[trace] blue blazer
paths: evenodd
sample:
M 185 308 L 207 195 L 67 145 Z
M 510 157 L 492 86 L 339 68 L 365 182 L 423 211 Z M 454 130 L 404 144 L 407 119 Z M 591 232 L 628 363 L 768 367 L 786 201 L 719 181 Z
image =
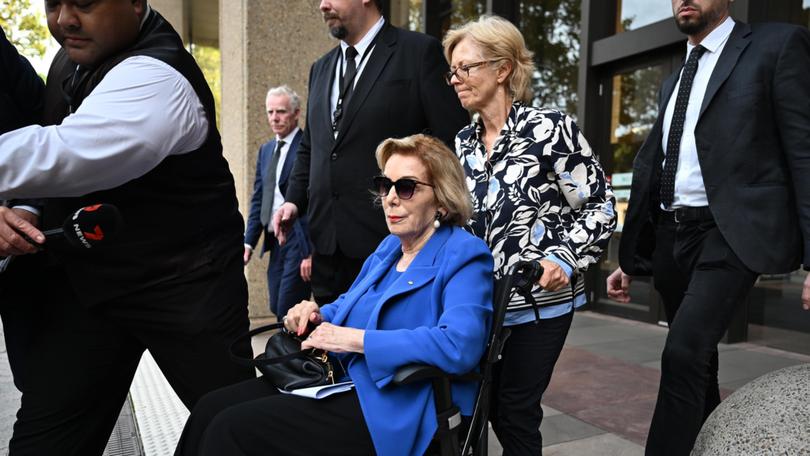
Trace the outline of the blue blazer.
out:
M 412 362 L 436 366 L 449 373 L 462 374 L 476 368 L 484 351 L 491 321 L 493 284 L 493 259 L 485 242 L 458 227 L 442 227 L 431 237 L 406 270 L 384 293 L 374 308 L 365 329 L 364 355 L 353 357 L 348 370 L 355 385 L 365 419 L 378 455 L 421 455 L 426 450 L 437 427 L 433 393 L 429 382 L 404 386 L 390 384 L 397 369 Z M 390 268 L 394 268 L 401 254 L 400 238 L 389 234 L 366 261 L 360 273 L 350 289 L 333 303 L 321 307 L 323 319 L 337 325 L 343 324 L 352 308 L 370 287 L 381 279 Z M 460 382 L 453 385 L 453 399 L 464 415 L 471 415 L 477 388 L 475 382 Z
M 269 165 L 276 146 L 276 138 L 261 146 L 258 154 L 254 184 L 254 188 L 251 200 L 250 210 L 244 238 L 244 243 L 255 247 L 265 228 L 260 219 L 263 190 L 263 184 L 266 178 Z M 282 195 L 285 195 L 290 174 L 294 164 L 298 148 L 303 133 L 300 129 L 293 139 L 283 165 L 278 184 Z M 303 258 L 309 256 L 312 250 L 307 231 L 307 221 L 305 216 L 301 216 L 296 219 L 288 241 L 299 243 Z M 275 243 L 266 235 L 261 250 L 261 255 L 270 250 Z

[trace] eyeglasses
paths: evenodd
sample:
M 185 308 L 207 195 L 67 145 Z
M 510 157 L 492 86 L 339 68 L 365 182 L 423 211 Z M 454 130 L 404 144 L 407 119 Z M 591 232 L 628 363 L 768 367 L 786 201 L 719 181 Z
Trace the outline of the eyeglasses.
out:
M 434 185 L 433 185 L 409 178 L 402 178 L 396 181 L 393 181 L 387 177 L 383 176 L 375 176 L 373 179 L 373 183 L 375 191 L 379 197 L 384 198 L 389 194 L 391 188 L 394 187 L 398 198 L 405 200 L 412 198 L 417 185 L 423 185 L 434 188 Z
M 462 82 L 466 80 L 469 76 L 471 69 L 482 65 L 496 62 L 502 59 L 496 59 L 494 60 L 488 60 L 477 62 L 472 63 L 460 66 L 455 69 L 452 69 L 445 74 L 445 80 L 448 85 L 452 85 L 452 79 L 454 75 L 458 80 Z M 461 70 L 465 75 L 463 76 L 459 71 Z

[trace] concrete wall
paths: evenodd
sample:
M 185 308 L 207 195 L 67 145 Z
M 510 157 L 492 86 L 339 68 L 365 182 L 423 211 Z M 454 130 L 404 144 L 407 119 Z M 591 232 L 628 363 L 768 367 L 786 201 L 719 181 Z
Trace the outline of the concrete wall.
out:
M 266 121 L 264 102 L 267 88 L 287 83 L 305 99 L 307 95 L 307 80 L 311 64 L 337 43 L 330 38 L 321 18 L 317 0 L 220 0 L 219 40 L 222 59 L 222 89 L 221 128 L 225 153 L 236 181 L 236 187 L 242 213 L 247 214 L 254 180 L 256 159 L 259 146 L 271 138 L 272 134 Z M 250 312 L 252 317 L 269 316 L 266 280 L 267 259 L 254 258 L 246 269 L 250 292 Z M 304 126 L 302 113 L 300 127 Z

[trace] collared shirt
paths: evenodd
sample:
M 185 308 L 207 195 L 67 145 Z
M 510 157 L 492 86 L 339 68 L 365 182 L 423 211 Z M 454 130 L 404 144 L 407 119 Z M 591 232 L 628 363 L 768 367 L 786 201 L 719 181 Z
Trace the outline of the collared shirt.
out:
M 0 199 L 51 197 L 73 197 L 119 186 L 149 172 L 168 156 L 188 153 L 200 147 L 206 139 L 209 126 L 203 106 L 190 84 L 179 72 L 164 62 L 145 56 L 134 56 L 125 60 L 110 70 L 74 113 L 65 118 L 62 124 L 54 126 L 30 126 L 0 136 Z
M 471 193 L 474 215 L 467 229 L 486 241 L 493 253 L 496 279 L 503 277 L 512 265 L 521 260 L 550 260 L 560 265 L 576 285 L 552 292 L 534 288 L 533 295 L 538 304 L 545 305 L 540 310 L 540 317 L 545 319 L 562 315 L 585 303 L 583 270 L 597 262 L 616 225 L 613 193 L 596 156 L 572 119 L 559 111 L 536 108 L 515 102 L 493 146 L 489 159 L 482 139 L 483 127 L 479 118 L 460 131 L 456 138 L 455 149 L 466 175 L 467 186 Z M 505 325 L 521 324 L 535 319 L 534 312 L 521 296 L 515 294 L 509 305 Z
M 729 16 L 725 21 L 716 28 L 700 43 L 706 50 L 699 60 L 697 69 L 689 97 L 680 147 L 674 190 L 673 208 L 682 207 L 694 207 L 707 206 L 708 202 L 697 153 L 697 148 L 694 133 L 710 77 L 734 27 L 735 21 Z M 675 87 L 667 105 L 663 125 L 662 148 L 666 151 L 669 132 L 680 82 L 680 79 Z M 687 41 L 687 56 L 691 53 L 695 46 Z
M 353 81 L 353 88 L 357 84 L 367 63 L 370 59 L 373 52 L 374 48 L 368 49 L 377 34 L 384 25 L 384 19 L 381 17 L 371 28 L 366 34 L 354 47 L 358 53 L 355 59 L 357 70 L 356 75 Z M 335 75 L 332 87 L 330 102 L 330 113 L 335 111 L 339 94 L 339 82 L 345 72 L 346 66 L 346 49 L 350 46 L 345 42 L 340 40 L 340 46 L 342 55 L 340 61 L 344 63 L 336 65 L 335 71 Z M 370 54 L 364 58 L 366 51 Z
M 276 185 L 274 190 L 275 194 L 273 200 L 273 206 L 270 214 L 274 214 L 285 201 L 278 184 L 283 170 L 284 164 L 291 146 L 292 142 L 299 130 L 296 126 L 289 134 L 279 140 L 285 141 L 281 148 L 279 159 L 276 171 L 275 181 Z M 272 224 L 268 224 L 267 228 L 268 232 L 272 233 Z M 277 142 L 280 138 L 276 138 Z

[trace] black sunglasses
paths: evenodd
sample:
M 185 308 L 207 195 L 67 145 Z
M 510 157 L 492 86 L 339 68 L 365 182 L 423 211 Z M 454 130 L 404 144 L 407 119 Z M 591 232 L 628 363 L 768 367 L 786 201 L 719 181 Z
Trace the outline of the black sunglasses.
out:
M 409 178 L 402 178 L 396 181 L 393 181 L 387 177 L 383 176 L 375 176 L 373 179 L 373 187 L 375 192 L 379 197 L 384 198 L 389 194 L 391 188 L 394 187 L 398 198 L 405 200 L 409 199 L 413 196 L 415 189 L 418 184 L 433 187 L 435 186 Z

